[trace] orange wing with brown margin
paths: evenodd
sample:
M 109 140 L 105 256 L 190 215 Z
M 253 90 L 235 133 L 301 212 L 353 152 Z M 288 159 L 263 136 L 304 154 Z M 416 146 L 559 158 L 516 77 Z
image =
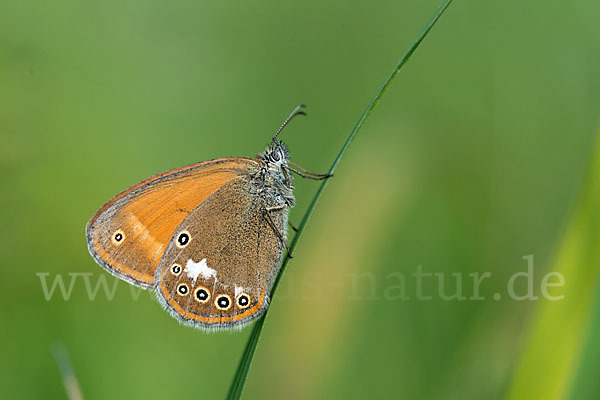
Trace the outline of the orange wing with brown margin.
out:
M 190 213 L 217 190 L 237 177 L 247 174 L 258 166 L 258 161 L 249 158 L 233 157 L 201 162 L 161 173 L 141 181 L 115 196 L 101 207 L 87 224 L 86 231 L 89 251 L 98 264 L 112 274 L 135 285 L 145 288 L 153 287 L 155 283 L 155 273 L 162 257 L 177 228 Z

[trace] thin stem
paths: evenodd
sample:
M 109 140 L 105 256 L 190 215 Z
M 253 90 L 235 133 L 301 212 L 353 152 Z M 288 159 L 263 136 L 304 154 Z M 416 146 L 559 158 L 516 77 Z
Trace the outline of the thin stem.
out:
M 68 399 L 71 400 L 79 400 L 83 399 L 82 393 L 71 362 L 70 358 L 64 343 L 58 342 L 51 347 L 51 351 L 54 357 L 58 367 Z
M 349 135 L 329 170 L 327 175 L 332 175 L 345 152 L 354 138 L 383 96 L 400 70 L 406 63 L 420 44 L 453 1 L 454 0 L 444 0 L 444 1 L 399 60 L 378 91 L 372 99 Z M 268 312 L 268 308 L 264 314 L 255 324 L 251 333 L 230 388 L 227 399 L 240 399 L 250 366 Z M 329 180 L 325 179 L 321 184 L 318 189 L 301 221 L 293 238 L 289 245 L 289 251 L 293 251 L 309 219 Z M 289 260 L 287 253 L 284 257 L 280 271 L 274 283 L 271 294 L 272 299 Z

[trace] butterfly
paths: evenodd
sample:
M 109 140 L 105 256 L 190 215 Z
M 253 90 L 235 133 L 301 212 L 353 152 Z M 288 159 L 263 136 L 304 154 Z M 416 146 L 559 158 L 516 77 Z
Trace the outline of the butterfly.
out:
M 286 125 L 297 115 L 306 115 L 299 104 L 277 131 L 266 150 L 254 158 L 236 157 L 213 159 L 164 172 L 150 177 L 119 193 L 101 207 L 89 221 L 86 227 L 88 249 L 95 261 L 111 274 L 136 286 L 154 291 L 161 305 L 175 318 L 188 325 L 209 330 L 241 327 L 262 315 L 269 305 L 269 295 L 281 265 L 284 251 L 291 257 L 286 241 L 289 211 L 295 204 L 291 172 L 312 180 L 325 180 L 331 175 L 312 173 L 291 162 L 288 149 L 277 137 Z

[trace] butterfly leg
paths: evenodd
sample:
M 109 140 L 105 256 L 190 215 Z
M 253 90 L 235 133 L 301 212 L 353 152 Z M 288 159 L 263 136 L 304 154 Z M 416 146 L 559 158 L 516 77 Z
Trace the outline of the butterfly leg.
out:
M 279 206 L 269 207 L 264 209 L 263 215 L 271 227 L 282 243 L 285 247 L 289 258 L 293 258 L 291 254 L 290 250 L 281 232 L 278 230 L 269 213 L 272 211 L 275 211 L 283 209 L 288 206 L 284 205 Z
M 291 179 L 291 178 L 288 173 L 286 169 L 287 168 L 281 168 L 283 174 L 285 179 L 285 182 L 286 186 L 292 188 Z
M 334 175 L 322 174 L 317 174 L 309 175 L 308 173 L 304 173 L 288 166 L 284 167 L 284 168 L 290 171 L 295 173 L 304 178 L 312 180 L 316 180 L 318 181 L 327 179 L 333 176 Z
M 299 230 L 288 220 L 288 224 L 293 231 L 296 232 Z
M 305 169 L 299 165 L 291 161 L 287 161 L 289 162 L 287 163 L 296 169 L 301 171 L 305 174 L 313 176 L 329 178 L 327 177 L 330 177 L 334 175 L 326 174 L 320 174 L 309 171 Z

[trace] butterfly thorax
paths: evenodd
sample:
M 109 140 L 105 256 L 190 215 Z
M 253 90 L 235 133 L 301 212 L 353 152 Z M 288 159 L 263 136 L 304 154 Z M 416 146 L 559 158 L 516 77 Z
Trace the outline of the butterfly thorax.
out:
M 258 155 L 258 159 L 261 163 L 261 168 L 254 177 L 258 191 L 267 201 L 271 207 L 284 204 L 288 207 L 293 207 L 294 203 L 293 186 L 290 175 L 286 172 L 287 162 L 289 158 L 289 152 L 286 146 L 282 142 L 276 141 L 273 144 L 269 145 L 263 153 Z

